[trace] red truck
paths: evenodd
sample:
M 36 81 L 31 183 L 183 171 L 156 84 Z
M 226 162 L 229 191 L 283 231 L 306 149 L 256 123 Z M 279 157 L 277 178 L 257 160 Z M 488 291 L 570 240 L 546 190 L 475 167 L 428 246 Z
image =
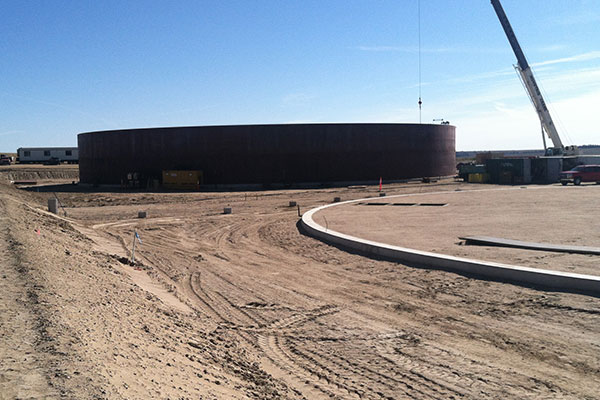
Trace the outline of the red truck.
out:
M 600 165 L 580 165 L 575 167 L 569 171 L 565 171 L 561 172 L 560 177 L 560 181 L 562 185 L 566 185 L 571 182 L 575 185 L 578 185 L 582 182 L 593 182 L 600 183 Z

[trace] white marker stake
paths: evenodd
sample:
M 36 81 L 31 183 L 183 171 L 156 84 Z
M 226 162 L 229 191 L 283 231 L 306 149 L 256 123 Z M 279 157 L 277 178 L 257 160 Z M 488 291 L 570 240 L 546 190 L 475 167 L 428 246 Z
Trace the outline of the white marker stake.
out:
M 132 248 L 132 262 L 135 266 L 135 247 L 136 239 L 138 240 L 141 245 L 142 243 L 141 239 L 140 237 L 136 231 L 134 231 L 133 245 Z

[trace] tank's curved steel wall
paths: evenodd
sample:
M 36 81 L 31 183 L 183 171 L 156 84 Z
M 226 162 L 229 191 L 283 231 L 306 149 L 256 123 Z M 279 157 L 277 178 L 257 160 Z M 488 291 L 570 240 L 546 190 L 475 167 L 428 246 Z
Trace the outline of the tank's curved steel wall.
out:
M 82 183 L 110 184 L 119 182 L 130 172 L 139 172 L 148 177 L 160 178 L 162 170 L 203 170 L 205 184 L 253 184 L 358 181 L 388 180 L 451 175 L 455 174 L 455 127 L 447 125 L 411 124 L 289 124 L 158 128 L 92 132 L 78 134 L 80 179 Z

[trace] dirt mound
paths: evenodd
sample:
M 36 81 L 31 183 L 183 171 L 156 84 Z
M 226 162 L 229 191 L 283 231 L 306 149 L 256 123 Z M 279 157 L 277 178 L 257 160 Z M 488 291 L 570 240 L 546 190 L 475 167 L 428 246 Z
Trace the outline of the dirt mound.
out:
M 261 370 L 256 356 L 248 353 L 227 330 L 219 330 L 207 316 L 197 312 L 179 312 L 154 294 L 135 284 L 124 269 L 129 268 L 107 253 L 94 250 L 95 243 L 74 229 L 71 223 L 35 209 L 11 195 L 19 192 L 0 184 L 0 215 L 3 228 L 0 232 L 0 386 L 0 399 L 17 398 L 139 399 L 156 398 L 293 398 L 299 397 L 282 383 Z
M 0 168 L 0 179 L 10 181 L 18 181 L 61 180 L 79 180 L 79 170 L 77 166 L 50 166 L 44 167 L 40 166 L 34 167 L 17 165 L 17 166 L 4 167 Z

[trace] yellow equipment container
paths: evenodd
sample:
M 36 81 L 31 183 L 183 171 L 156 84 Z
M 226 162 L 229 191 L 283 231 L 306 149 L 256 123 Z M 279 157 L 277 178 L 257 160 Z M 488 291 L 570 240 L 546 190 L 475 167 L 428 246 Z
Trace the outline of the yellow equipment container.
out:
M 485 173 L 470 173 L 468 176 L 468 182 L 471 183 L 485 183 L 489 181 L 489 174 Z
M 163 187 L 168 189 L 189 190 L 199 190 L 200 185 L 203 184 L 203 171 L 185 170 L 169 170 L 167 171 L 163 171 L 162 180 Z

